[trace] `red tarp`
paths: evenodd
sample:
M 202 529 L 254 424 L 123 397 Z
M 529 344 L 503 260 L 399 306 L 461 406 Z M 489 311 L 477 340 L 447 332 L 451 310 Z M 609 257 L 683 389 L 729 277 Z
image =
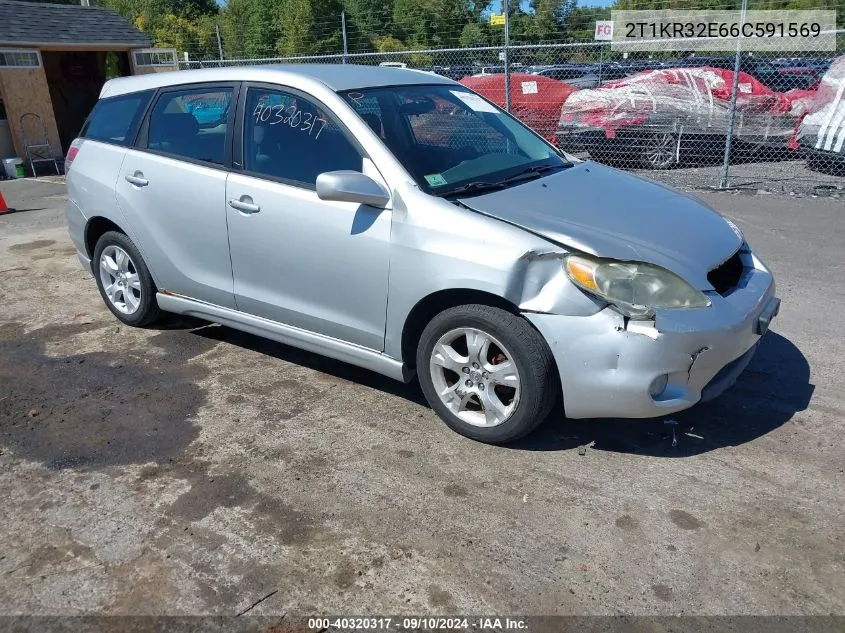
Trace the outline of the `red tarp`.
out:
M 542 76 L 522 73 L 511 73 L 511 113 L 520 120 L 550 141 L 555 143 L 555 135 L 562 106 L 567 99 L 576 89 L 565 83 Z M 495 74 L 491 75 L 463 77 L 460 83 L 482 95 L 502 108 L 506 106 L 505 91 L 505 74 Z

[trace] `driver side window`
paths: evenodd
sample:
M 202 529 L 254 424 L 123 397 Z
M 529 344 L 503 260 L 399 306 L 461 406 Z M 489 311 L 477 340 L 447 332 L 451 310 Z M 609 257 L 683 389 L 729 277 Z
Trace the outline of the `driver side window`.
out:
M 298 94 L 258 88 L 250 88 L 247 94 L 243 146 L 244 169 L 254 174 L 313 189 L 320 173 L 337 170 L 362 171 L 362 155 L 340 127 L 324 109 Z

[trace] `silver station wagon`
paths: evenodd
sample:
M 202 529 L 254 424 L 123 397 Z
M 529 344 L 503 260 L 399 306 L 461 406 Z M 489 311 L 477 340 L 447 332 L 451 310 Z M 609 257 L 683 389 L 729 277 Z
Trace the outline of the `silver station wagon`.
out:
M 534 429 L 560 401 L 567 417 L 661 417 L 715 396 L 731 385 L 748 363 L 779 306 L 771 273 L 751 250 L 736 226 L 693 198 L 644 179 L 566 155 L 487 100 L 451 80 L 420 71 L 346 65 L 300 65 L 186 71 L 110 80 L 67 157 L 67 222 L 82 265 L 92 272 L 106 305 L 122 323 L 139 326 L 153 323 L 162 311 L 190 315 L 260 335 L 409 382 L 416 375 L 431 406 L 454 431 L 484 442 L 506 443 Z

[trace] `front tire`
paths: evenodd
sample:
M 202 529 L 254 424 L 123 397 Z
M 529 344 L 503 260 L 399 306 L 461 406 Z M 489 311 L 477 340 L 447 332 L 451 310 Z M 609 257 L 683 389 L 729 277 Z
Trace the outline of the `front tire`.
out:
M 155 296 L 156 288 L 148 269 L 136 246 L 125 234 L 117 231 L 110 231 L 103 234 L 96 243 L 92 261 L 92 271 L 102 298 L 109 310 L 124 324 L 138 327 L 149 324 L 159 318 L 160 312 Z
M 448 309 L 435 316 L 424 330 L 418 344 L 416 364 L 422 390 L 431 406 L 450 428 L 467 437 L 492 444 L 506 443 L 524 436 L 546 419 L 557 397 L 559 387 L 550 350 L 543 339 L 526 320 L 502 309 L 484 305 L 471 304 Z

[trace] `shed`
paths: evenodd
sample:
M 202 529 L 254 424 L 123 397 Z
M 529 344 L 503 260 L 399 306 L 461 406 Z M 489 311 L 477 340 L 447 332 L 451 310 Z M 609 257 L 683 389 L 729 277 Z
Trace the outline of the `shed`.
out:
M 175 50 L 152 49 L 150 38 L 113 10 L 100 7 L 36 3 L 13 0 L 0 0 L 0 157 L 14 155 L 25 157 L 24 134 L 31 140 L 46 137 L 48 147 L 41 148 L 40 157 L 62 158 L 97 99 L 103 83 L 113 77 L 178 69 Z

